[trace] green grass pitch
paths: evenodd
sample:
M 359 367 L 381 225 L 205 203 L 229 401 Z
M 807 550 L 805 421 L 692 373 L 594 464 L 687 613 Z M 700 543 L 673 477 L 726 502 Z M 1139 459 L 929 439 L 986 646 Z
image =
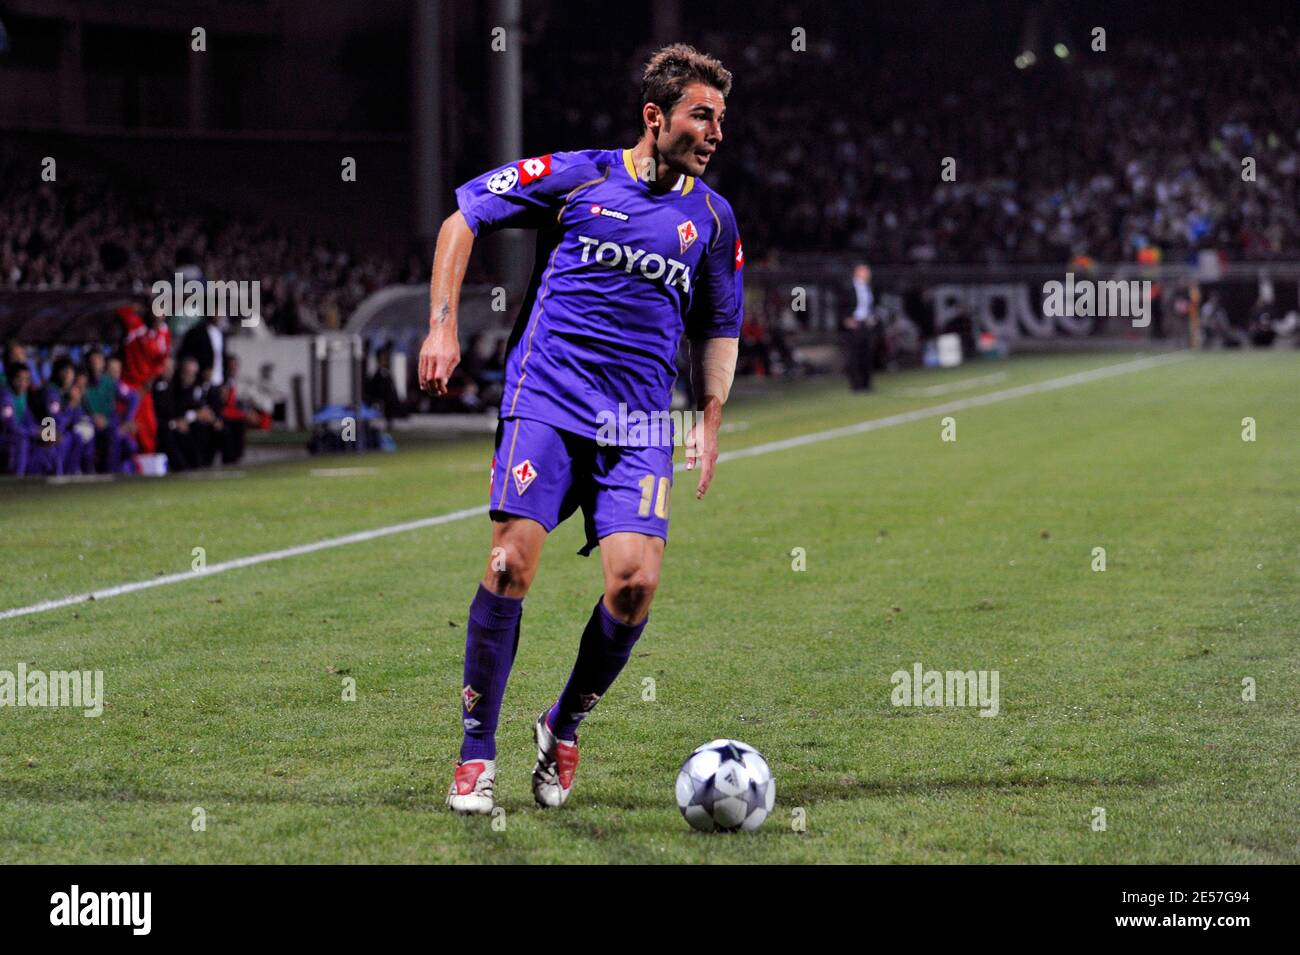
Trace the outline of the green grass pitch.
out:
M 1189 355 L 1141 370 L 953 412 L 957 441 L 941 441 L 941 415 L 724 463 L 705 503 L 693 500 L 694 474 L 677 474 L 670 545 L 650 625 L 623 675 L 584 727 L 582 763 L 568 807 L 542 812 L 530 800 L 531 722 L 563 685 L 600 583 L 599 562 L 576 557 L 581 528 L 575 519 L 554 533 L 524 615 L 522 644 L 501 719 L 497 820 L 454 818 L 442 806 L 456 749 L 465 613 L 487 554 L 488 520 L 482 516 L 0 622 L 0 668 L 103 670 L 107 705 L 99 719 L 68 709 L 0 708 L 0 862 L 1032 862 L 1081 863 L 1300 862 L 1300 362 L 1298 354 Z M 485 504 L 490 440 L 480 437 L 409 445 L 395 454 L 274 464 L 231 476 L 59 486 L 0 483 L 0 610 L 189 569 L 197 546 L 211 563 Z M 1133 360 L 1129 356 L 1046 357 L 887 377 L 864 399 L 834 381 L 777 385 L 728 406 L 724 452 Z M 678 814 L 672 791 L 677 768 L 694 746 L 721 735 L 742 739 L 763 751 L 777 776 L 777 810 L 757 834 L 695 834 Z M 999 715 L 987 719 L 972 707 L 894 707 L 890 675 L 919 663 L 926 669 L 999 671 Z M 311 477 L 312 468 L 376 467 L 370 476 Z M 1245 417 L 1255 419 L 1256 441 L 1242 440 Z M 1095 547 L 1106 548 L 1106 570 L 1093 570 Z M 356 701 L 344 701 L 344 678 L 355 679 Z M 806 552 L 806 570 L 792 569 L 795 547 Z

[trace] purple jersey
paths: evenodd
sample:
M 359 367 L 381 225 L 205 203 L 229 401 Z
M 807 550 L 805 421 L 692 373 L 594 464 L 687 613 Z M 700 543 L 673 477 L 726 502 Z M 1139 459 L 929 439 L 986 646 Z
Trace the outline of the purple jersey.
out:
M 538 235 L 535 269 L 511 340 L 501 417 L 533 419 L 607 444 L 611 419 L 630 421 L 634 437 L 617 443 L 658 446 L 668 443 L 659 428 L 636 429 L 637 416 L 666 415 L 676 374 L 676 353 L 684 330 L 692 340 L 739 336 L 742 317 L 743 251 L 732 209 L 724 199 L 696 177 L 682 176 L 672 191 L 654 194 L 634 167 L 629 149 L 560 152 L 515 162 L 480 176 L 455 190 L 459 208 L 475 236 L 504 227 L 536 228 Z

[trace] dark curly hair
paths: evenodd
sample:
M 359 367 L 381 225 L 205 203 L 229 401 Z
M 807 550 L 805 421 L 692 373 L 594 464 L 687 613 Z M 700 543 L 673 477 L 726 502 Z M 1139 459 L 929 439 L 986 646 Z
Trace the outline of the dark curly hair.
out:
M 665 113 L 669 113 L 681 98 L 687 85 L 697 82 L 705 84 L 716 89 L 725 97 L 729 95 L 732 83 L 732 74 L 716 59 L 686 44 L 679 43 L 664 47 L 653 53 L 645 64 L 642 81 L 641 108 L 652 102 L 659 106 Z

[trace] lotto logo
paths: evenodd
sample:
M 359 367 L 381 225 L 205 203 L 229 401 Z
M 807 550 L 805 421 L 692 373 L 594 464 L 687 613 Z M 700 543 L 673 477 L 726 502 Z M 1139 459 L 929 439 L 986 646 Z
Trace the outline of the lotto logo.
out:
M 526 185 L 551 173 L 551 153 L 544 156 L 522 160 L 518 164 L 521 185 Z
M 617 219 L 621 221 L 628 221 L 629 217 L 627 214 L 602 206 L 598 204 L 593 204 L 590 208 L 591 214 Z
M 738 238 L 735 244 L 735 251 L 734 255 L 735 259 L 735 270 L 738 271 L 744 266 L 744 257 L 742 244 L 740 239 Z

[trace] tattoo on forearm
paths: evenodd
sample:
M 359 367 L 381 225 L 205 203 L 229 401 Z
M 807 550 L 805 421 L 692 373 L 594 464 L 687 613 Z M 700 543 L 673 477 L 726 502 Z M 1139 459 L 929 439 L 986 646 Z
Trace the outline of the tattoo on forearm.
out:
M 449 302 L 445 299 L 439 307 L 436 314 L 436 323 L 440 325 L 444 323 L 449 316 L 450 310 Z

